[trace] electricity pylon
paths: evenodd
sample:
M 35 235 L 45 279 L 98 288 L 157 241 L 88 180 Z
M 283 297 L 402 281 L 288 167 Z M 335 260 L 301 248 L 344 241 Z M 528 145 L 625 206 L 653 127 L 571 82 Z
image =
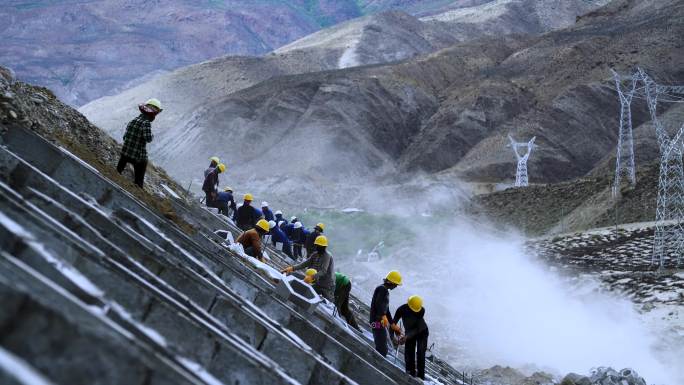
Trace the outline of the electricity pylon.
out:
M 532 138 L 529 142 L 517 142 L 508 134 L 510 145 L 513 149 L 517 159 L 517 163 L 516 178 L 515 187 L 525 187 L 529 185 L 528 176 L 527 162 L 529 158 L 534 147 L 534 143 L 536 136 Z M 518 150 L 519 147 L 526 147 L 526 154 L 521 156 Z
M 667 259 L 673 254 L 677 259 L 677 264 L 682 263 L 682 253 L 684 249 L 684 170 L 683 158 L 684 152 L 684 124 L 671 137 L 658 117 L 657 110 L 659 98 L 665 101 L 684 101 L 684 99 L 673 100 L 684 96 L 684 87 L 659 85 L 640 68 L 639 75 L 645 86 L 645 94 L 651 118 L 659 145 L 661 156 L 656 216 L 656 227 L 652 260 L 653 264 L 658 263 L 660 269 L 664 268 Z
M 622 175 L 625 175 L 632 186 L 636 184 L 633 134 L 631 107 L 632 100 L 635 92 L 637 82 L 639 79 L 639 73 L 634 74 L 629 78 L 627 87 L 623 88 L 623 79 L 618 73 L 611 69 L 615 83 L 620 103 L 620 115 L 618 141 L 616 153 L 616 162 L 615 175 L 613 189 L 613 197 L 617 197 L 620 190 L 620 186 Z

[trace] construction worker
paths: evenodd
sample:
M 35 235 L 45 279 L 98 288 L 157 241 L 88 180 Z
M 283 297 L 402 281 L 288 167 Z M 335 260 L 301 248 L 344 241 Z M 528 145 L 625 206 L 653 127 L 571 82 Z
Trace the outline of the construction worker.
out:
M 204 178 L 206 178 L 209 173 L 214 170 L 219 163 L 220 163 L 220 159 L 218 157 L 214 156 L 209 158 L 210 160 L 210 164 L 208 168 L 204 171 Z
M 392 325 L 398 325 L 399 321 L 403 319 L 403 325 L 406 333 L 399 340 L 400 345 L 405 343 L 405 362 L 406 372 L 414 377 L 425 379 L 425 362 L 429 332 L 428 327 L 424 319 L 425 312 L 422 297 L 415 295 L 409 297 L 408 302 L 398 308 L 392 321 Z
M 324 227 L 325 227 L 323 223 L 318 223 L 314 228 L 313 232 L 312 232 L 308 234 L 305 240 L 305 247 L 308 255 L 312 254 L 314 251 L 314 242 L 317 237 L 323 235 Z
M 264 217 L 267 221 L 271 221 L 274 220 L 274 215 L 272 211 L 270 210 L 268 206 L 269 206 L 268 202 L 264 201 L 261 204 L 261 210 Z
M 389 308 L 389 291 L 394 289 L 398 286 L 402 284 L 402 278 L 400 272 L 392 270 L 388 273 L 382 284 L 375 289 L 371 302 L 369 322 L 372 330 L 376 350 L 383 356 L 386 356 L 388 352 L 388 347 L 387 343 L 388 331 L 392 317 Z M 394 325 L 392 328 L 396 334 L 398 326 Z
M 163 111 L 161 103 L 158 99 L 153 98 L 138 106 L 140 114 L 128 123 L 123 138 L 123 144 L 116 170 L 121 174 L 129 162 L 134 166 L 134 183 L 141 188 L 143 188 L 148 158 L 146 148 L 146 144 L 151 142 L 153 139 L 151 128 L 151 123 L 159 113 Z
M 301 222 L 295 222 L 287 225 L 285 232 L 292 244 L 293 250 L 293 256 L 295 260 L 297 260 L 303 257 L 302 249 L 306 238 L 307 233 L 303 226 Z
M 274 219 L 278 227 L 282 230 L 284 230 L 284 227 L 289 223 L 284 217 L 283 219 L 283 215 L 282 211 L 278 210 L 277 210 L 274 215 Z
M 233 191 L 231 187 L 225 187 L 223 191 L 218 193 L 215 201 L 216 205 L 219 209 L 219 213 L 220 213 L 228 217 L 234 216 L 237 210 L 233 195 Z
M 206 176 L 203 184 L 202 189 L 205 193 L 206 199 L 206 207 L 217 207 L 217 202 L 215 202 L 218 196 L 219 174 L 225 171 L 226 167 L 225 165 L 221 163 L 209 173 Z
M 263 257 L 262 250 L 263 250 L 261 238 L 269 231 L 269 223 L 262 219 L 256 223 L 255 227 L 244 232 L 237 238 L 236 243 L 242 244 L 245 254 L 256 258 L 263 262 Z
M 341 315 L 346 319 L 348 324 L 358 330 L 360 329 L 355 319 L 354 315 L 349 307 L 349 298 L 352 287 L 351 280 L 345 275 L 335 271 L 335 288 L 334 295 L 335 305 Z
M 316 273 L 312 277 L 314 290 L 328 300 L 333 302 L 334 278 L 333 279 L 334 262 L 331 254 L 327 253 L 328 239 L 324 236 L 319 236 L 315 241 L 315 251 L 310 257 L 301 263 L 293 266 L 289 266 L 282 270 L 282 272 L 288 274 L 294 271 L 306 268 L 316 269 Z
M 290 258 L 294 259 L 292 256 L 291 243 L 289 239 L 281 229 L 277 226 L 275 221 L 271 220 L 269 223 L 271 239 L 274 246 L 278 243 L 282 244 L 282 251 Z
M 252 194 L 246 193 L 243 198 L 243 204 L 238 208 L 235 216 L 236 220 L 236 225 L 244 231 L 246 231 L 254 227 L 261 216 L 261 213 L 253 207 L 251 205 L 253 198 Z M 266 230 L 268 233 L 268 228 Z

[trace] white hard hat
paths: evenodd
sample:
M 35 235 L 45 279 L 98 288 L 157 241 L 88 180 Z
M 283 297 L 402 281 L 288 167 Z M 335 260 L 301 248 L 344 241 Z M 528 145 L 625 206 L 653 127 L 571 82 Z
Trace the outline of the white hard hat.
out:
M 301 222 L 297 222 L 294 224 L 294 228 L 297 229 L 302 227 L 302 226 Z
M 269 228 L 271 228 L 271 229 L 275 227 L 276 225 L 275 221 L 272 220 L 268 222 L 269 224 Z
M 283 214 L 282 211 L 278 210 L 275 212 L 275 215 L 282 215 Z
M 297 217 L 296 216 L 292 216 L 290 219 L 291 222 L 297 219 Z
M 264 201 L 261 203 L 261 207 L 267 207 L 269 206 L 268 202 Z

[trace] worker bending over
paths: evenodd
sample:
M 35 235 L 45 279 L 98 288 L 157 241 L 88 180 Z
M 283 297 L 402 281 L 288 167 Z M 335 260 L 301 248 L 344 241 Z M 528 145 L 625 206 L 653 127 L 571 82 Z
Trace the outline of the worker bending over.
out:
M 271 221 L 275 219 L 273 212 L 270 210 L 268 202 L 265 201 L 261 203 L 261 210 L 264 217 L 267 221 Z
M 399 271 L 390 271 L 387 275 L 382 284 L 375 289 L 371 302 L 369 322 L 372 330 L 376 350 L 382 355 L 386 356 L 388 352 L 388 329 L 392 317 L 389 308 L 389 291 L 395 289 L 397 286 L 402 284 L 402 279 Z M 396 324 L 392 324 L 392 329 L 395 333 L 400 332 L 400 328 Z
M 256 258 L 263 262 L 263 256 L 262 252 L 263 248 L 261 239 L 269 230 L 269 223 L 262 219 L 257 222 L 255 227 L 242 233 L 237 239 L 235 243 L 240 243 L 243 247 L 245 254 Z
M 425 363 L 429 332 L 428 327 L 424 319 L 425 311 L 422 298 L 416 295 L 412 295 L 406 303 L 398 308 L 392 321 L 393 325 L 397 325 L 401 319 L 405 330 L 405 335 L 400 338 L 399 343 L 406 343 L 404 352 L 406 372 L 414 377 L 425 379 Z M 417 363 L 417 374 L 416 371 L 416 361 Z
M 275 221 L 271 220 L 269 223 L 270 230 L 271 240 L 274 246 L 277 246 L 277 242 L 278 243 L 282 244 L 282 250 L 286 255 L 292 259 L 294 259 L 292 256 L 291 244 L 289 239 L 281 229 L 277 226 Z
M 352 287 L 351 280 L 345 275 L 335 271 L 335 286 L 334 297 L 335 305 L 339 312 L 347 321 L 349 325 L 358 330 L 360 329 L 355 319 L 354 315 L 349 307 L 349 300 Z
M 223 191 L 218 193 L 215 202 L 215 207 L 219 208 L 219 213 L 224 215 L 228 217 L 234 217 L 237 210 L 233 195 L 233 191 L 231 187 L 225 187 Z
M 333 302 L 334 280 L 333 276 L 334 266 L 334 262 L 332 257 L 327 251 L 328 241 L 325 236 L 319 236 L 315 241 L 315 251 L 310 257 L 301 263 L 293 266 L 286 267 L 282 272 L 288 274 L 294 271 L 306 268 L 314 269 L 318 272 L 313 277 L 313 286 L 315 291 L 331 302 Z

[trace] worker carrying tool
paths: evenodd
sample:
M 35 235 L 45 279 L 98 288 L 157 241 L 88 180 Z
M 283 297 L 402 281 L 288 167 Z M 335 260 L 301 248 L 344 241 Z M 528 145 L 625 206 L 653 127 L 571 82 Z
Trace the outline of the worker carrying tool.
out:
M 275 221 L 271 220 L 269 223 L 271 239 L 273 244 L 277 248 L 278 244 L 282 244 L 282 250 L 289 258 L 293 259 L 291 247 L 291 243 L 289 239 L 286 235 L 277 225 Z
M 261 239 L 269 230 L 269 223 L 262 219 L 257 222 L 255 227 L 244 232 L 237 238 L 236 243 L 240 243 L 243 247 L 245 254 L 256 258 L 263 262 L 263 256 L 262 252 L 263 248 Z
M 307 255 L 311 255 L 315 250 L 314 242 L 317 237 L 322 235 L 325 227 L 323 223 L 318 223 L 314 228 L 314 230 L 306 236 L 305 243 L 304 245 L 307 253 Z
M 415 295 L 409 297 L 408 302 L 398 308 L 392 321 L 392 325 L 398 325 L 399 321 L 403 319 L 403 325 L 405 329 L 405 335 L 400 337 L 399 342 L 401 344 L 405 343 L 405 349 L 404 351 L 406 372 L 411 376 L 425 379 L 425 362 L 428 343 L 429 332 L 428 327 L 424 319 L 425 312 L 422 297 Z
M 313 275 L 313 287 L 316 292 L 321 295 L 329 301 L 333 303 L 334 280 L 333 276 L 334 268 L 334 263 L 332 255 L 327 252 L 328 242 L 326 236 L 319 236 L 315 241 L 315 252 L 307 259 L 301 263 L 293 266 L 289 266 L 282 270 L 282 273 L 288 274 L 294 271 L 306 268 L 316 269 L 316 274 Z
M 144 184 L 144 180 L 148 159 L 148 155 L 146 149 L 146 144 L 152 142 L 153 138 L 151 127 L 151 122 L 155 120 L 156 116 L 163 111 L 161 103 L 158 99 L 153 98 L 138 106 L 140 115 L 129 122 L 126 128 L 123 138 L 123 144 L 120 155 L 120 158 L 116 168 L 119 174 L 123 172 L 127 164 L 130 163 L 134 166 L 134 183 L 142 189 Z
M 210 160 L 210 164 L 208 168 L 204 171 L 204 178 L 206 178 L 209 174 L 211 172 L 217 167 L 220 162 L 220 160 L 218 157 L 214 156 L 213 156 L 209 158 Z
M 225 171 L 226 167 L 224 164 L 220 163 L 212 171 L 207 174 L 203 183 L 202 189 L 205 193 L 206 205 L 208 207 L 214 207 L 218 208 L 218 203 L 216 200 L 218 196 L 219 174 Z
M 349 325 L 358 330 L 360 329 L 355 319 L 354 315 L 349 307 L 349 300 L 352 287 L 351 279 L 345 275 L 335 271 L 335 282 L 334 299 L 335 305 L 339 312 L 347 321 Z
M 369 322 L 372 330 L 376 350 L 384 357 L 388 352 L 388 327 L 390 327 L 390 321 L 392 318 L 389 308 L 389 291 L 394 289 L 398 286 L 402 284 L 402 279 L 401 274 L 397 271 L 393 270 L 388 273 L 382 284 L 375 289 L 371 302 Z M 393 323 L 392 330 L 396 333 L 401 331 L 398 326 Z
M 236 220 L 236 225 L 244 231 L 246 231 L 254 227 L 261 216 L 261 212 L 255 208 L 251 205 L 253 198 L 252 194 L 248 193 L 243 196 L 243 204 L 238 208 L 235 216 Z M 267 233 L 269 228 L 266 228 Z M 266 222 L 266 223 L 268 227 L 268 223 Z

